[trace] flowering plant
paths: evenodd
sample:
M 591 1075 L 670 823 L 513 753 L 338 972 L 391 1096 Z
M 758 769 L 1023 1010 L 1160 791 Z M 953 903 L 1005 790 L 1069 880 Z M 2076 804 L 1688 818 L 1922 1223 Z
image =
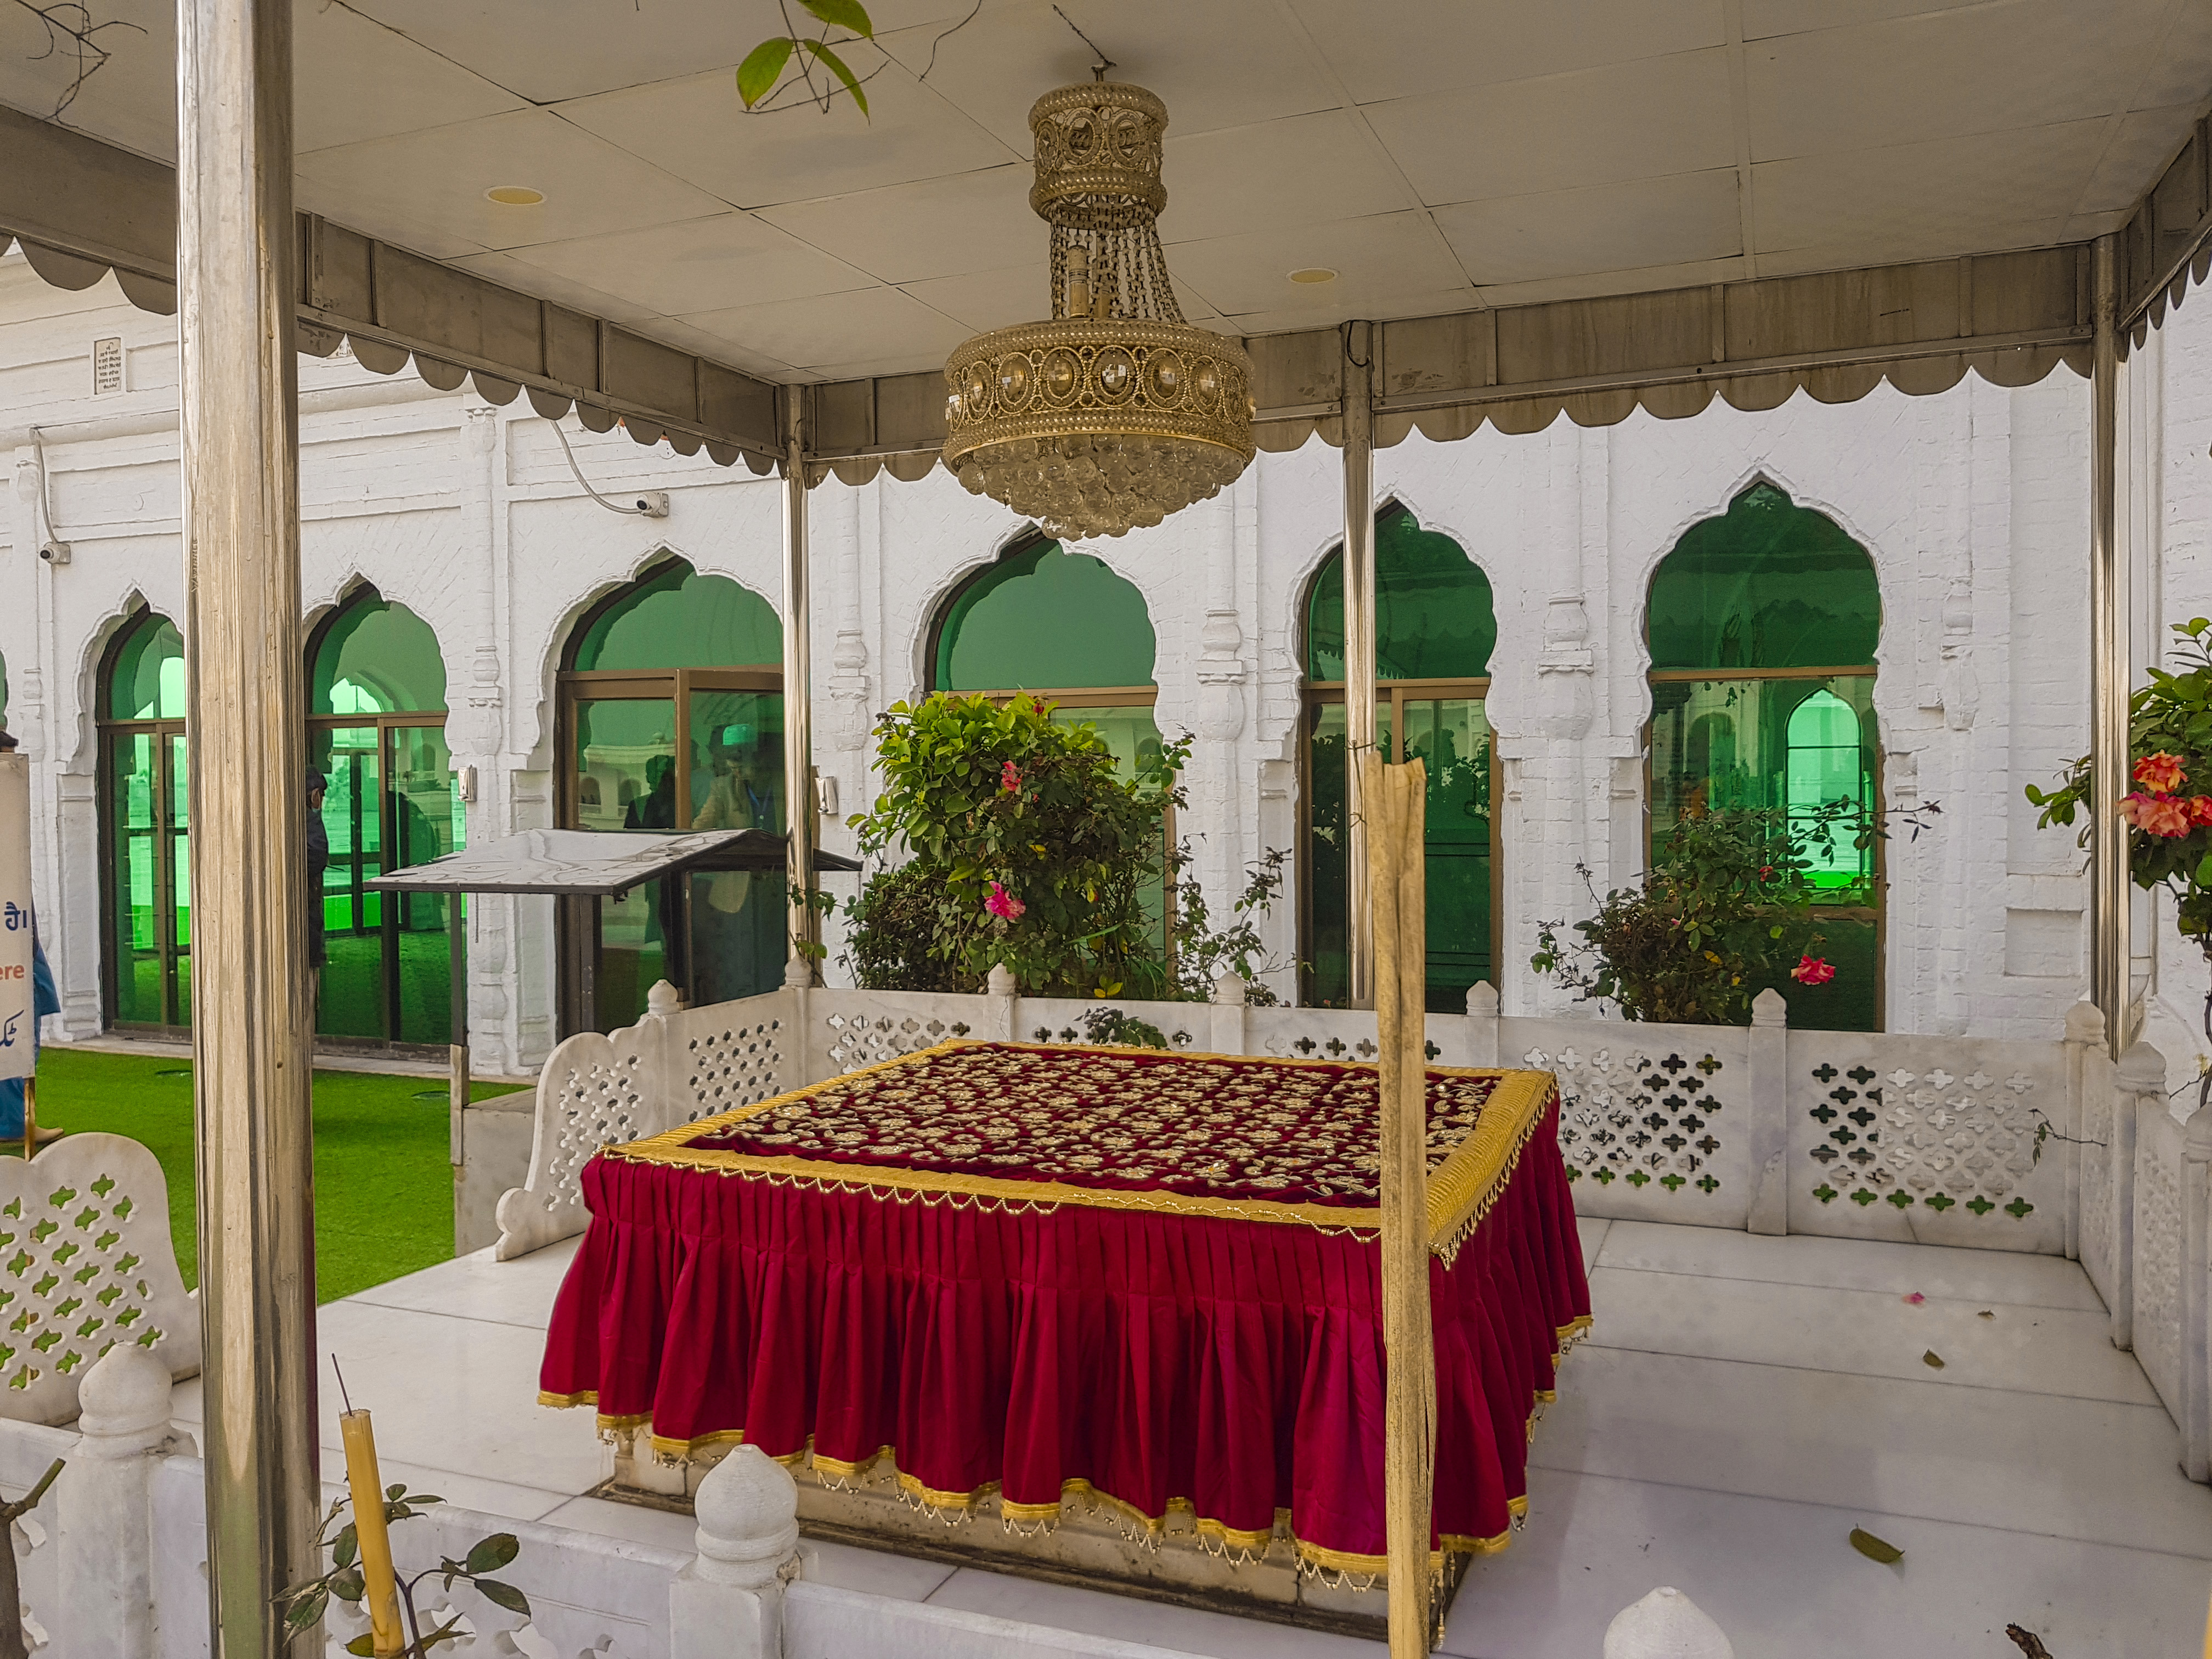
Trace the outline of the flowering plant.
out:
M 2145 890 L 2165 887 L 2175 901 L 2177 929 L 2212 955 L 2212 797 L 2191 787 L 2212 786 L 2212 619 L 2200 617 L 2171 627 L 2180 641 L 2173 653 L 2182 665 L 2179 672 L 2152 667 L 2147 683 L 2130 699 L 2130 738 L 2135 790 L 2121 800 L 2118 815 L 2130 826 L 2130 861 L 2132 880 Z M 2047 790 L 2027 785 L 2027 797 L 2041 810 L 2039 826 L 2073 825 L 2092 804 L 2090 758 L 2083 755 L 2062 771 L 2058 787 Z M 2090 827 L 2085 821 L 2077 840 L 2087 847 Z

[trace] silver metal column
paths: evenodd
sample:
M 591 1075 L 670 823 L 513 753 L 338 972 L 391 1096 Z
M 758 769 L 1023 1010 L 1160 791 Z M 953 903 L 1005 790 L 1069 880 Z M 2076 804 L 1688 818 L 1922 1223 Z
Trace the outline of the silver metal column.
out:
M 2118 422 L 2115 242 L 2109 234 L 2093 244 L 2092 279 L 2094 336 L 2093 350 L 2090 532 L 2092 830 L 2092 995 L 2105 1015 L 2107 1037 L 2116 1057 L 2132 1040 L 2129 1026 L 2130 891 L 2127 829 L 2118 817 L 2118 802 L 2130 790 L 2129 704 L 2131 634 L 2128 563 L 2118 537 L 2117 472 Z
M 1347 942 L 1350 1006 L 1366 1008 L 1374 1006 L 1374 946 L 1367 852 L 1368 829 L 1360 787 L 1360 756 L 1376 742 L 1376 617 L 1374 512 L 1372 477 L 1372 325 L 1354 321 L 1346 325 L 1342 398 L 1344 544 L 1343 570 L 1345 665 Z
M 783 649 L 784 748 L 788 827 L 787 879 L 801 896 L 811 894 L 814 885 L 817 807 L 811 740 L 811 611 L 808 557 L 807 485 L 804 454 L 804 388 L 793 385 L 784 391 L 785 478 Z M 794 896 L 790 904 L 787 978 L 805 985 L 815 981 L 815 965 L 806 949 L 819 942 L 818 916 L 811 905 Z
M 179 318 L 191 817 L 198 1218 L 212 1654 L 218 1659 L 277 1659 L 284 1649 L 275 1594 L 316 1572 L 313 1540 L 321 1504 L 316 1408 L 309 1048 L 311 1013 L 305 931 L 304 707 L 297 501 L 290 0 L 179 0 Z

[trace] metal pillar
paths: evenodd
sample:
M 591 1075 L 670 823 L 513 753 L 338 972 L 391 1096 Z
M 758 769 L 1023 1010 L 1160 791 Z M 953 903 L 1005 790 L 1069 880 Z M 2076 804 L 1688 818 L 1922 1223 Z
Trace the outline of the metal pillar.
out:
M 2109 234 L 2096 239 L 2092 253 L 2093 346 L 2090 528 L 2092 830 L 2092 998 L 2105 1014 L 2107 1039 L 2116 1057 L 2130 1045 L 2130 897 L 2127 830 L 2118 817 L 2118 803 L 2130 789 L 2129 702 L 2131 630 L 2128 562 L 2118 533 L 2115 238 Z
M 1342 382 L 1344 553 L 1342 561 L 1344 606 L 1346 750 L 1346 947 L 1350 1006 L 1365 1008 L 1374 1006 L 1374 942 L 1368 866 L 1368 828 L 1360 784 L 1362 756 L 1376 741 L 1376 623 L 1374 511 L 1372 477 L 1372 325 L 1353 321 L 1345 325 Z
M 198 1219 L 211 1648 L 215 1659 L 279 1659 L 285 1648 L 275 1595 L 318 1571 L 313 1541 L 321 1502 L 316 1407 L 310 1092 L 311 995 L 306 945 L 304 701 L 298 535 L 290 0 L 179 0 L 178 57 L 182 471 L 191 820 L 199 855 L 191 861 Z
M 796 890 L 789 907 L 787 981 L 811 985 L 816 975 L 811 950 L 819 940 L 818 915 L 806 899 L 814 888 L 816 804 L 811 739 L 811 611 L 808 562 L 807 484 L 804 456 L 803 388 L 791 386 L 784 392 L 785 489 L 783 594 L 783 718 L 789 884 Z

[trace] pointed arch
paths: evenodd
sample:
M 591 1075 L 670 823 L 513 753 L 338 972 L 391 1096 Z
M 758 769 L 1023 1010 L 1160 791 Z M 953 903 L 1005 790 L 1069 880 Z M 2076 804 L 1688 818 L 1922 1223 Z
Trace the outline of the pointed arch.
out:
M 1493 797 L 1495 744 L 1486 710 L 1498 627 L 1489 577 L 1451 536 L 1425 527 L 1405 504 L 1393 498 L 1378 509 L 1376 520 L 1377 740 L 1393 762 L 1421 758 L 1428 773 L 1425 866 L 1428 930 L 1427 1006 L 1431 1012 L 1463 1012 L 1468 989 L 1496 975 L 1500 860 Z M 1345 816 L 1346 745 L 1343 560 L 1340 542 L 1315 569 L 1301 605 L 1301 660 L 1305 671 L 1299 881 L 1304 1001 L 1340 1005 L 1350 994 Z
M 787 807 L 782 746 L 782 624 L 774 605 L 739 583 L 668 553 L 580 612 L 563 641 L 556 683 L 556 821 L 561 827 L 620 832 L 714 828 L 784 830 Z M 740 872 L 669 878 L 617 898 L 567 903 L 560 914 L 561 1030 L 612 1030 L 640 1017 L 653 984 L 665 977 L 696 1003 L 729 1000 L 772 988 L 784 974 L 786 909 L 781 884 Z
M 1879 807 L 1879 757 L 1874 700 L 1882 611 L 1875 569 L 1868 551 L 1829 515 L 1800 505 L 1769 477 L 1755 477 L 1719 514 L 1693 523 L 1652 570 L 1645 617 L 1652 712 L 1649 734 L 1651 854 L 1679 822 L 1715 812 L 1771 811 L 1805 838 L 1821 952 L 1838 970 L 1833 981 L 1813 988 L 1781 981 L 1793 1027 L 1838 1030 L 1878 1030 L 1881 1020 L 1883 908 L 1881 840 L 1859 848 L 1856 834 L 1813 834 L 1825 808 L 1865 822 Z
M 106 1022 L 118 1026 L 176 1030 L 190 1026 L 191 1005 L 189 823 L 185 737 L 185 684 L 181 637 L 173 622 L 138 599 L 110 635 L 100 654 L 95 681 L 95 729 L 99 737 L 101 857 L 103 1010 Z

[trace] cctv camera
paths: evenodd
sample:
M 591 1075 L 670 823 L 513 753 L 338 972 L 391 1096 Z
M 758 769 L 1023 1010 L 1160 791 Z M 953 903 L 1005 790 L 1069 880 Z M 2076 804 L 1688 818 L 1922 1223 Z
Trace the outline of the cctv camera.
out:
M 666 492 L 650 491 L 640 494 L 635 500 L 635 511 L 641 516 L 655 519 L 665 519 L 670 515 L 670 497 Z
M 41 560 L 57 567 L 70 564 L 71 558 L 71 548 L 70 544 L 56 540 L 45 543 L 40 547 L 39 556 Z

